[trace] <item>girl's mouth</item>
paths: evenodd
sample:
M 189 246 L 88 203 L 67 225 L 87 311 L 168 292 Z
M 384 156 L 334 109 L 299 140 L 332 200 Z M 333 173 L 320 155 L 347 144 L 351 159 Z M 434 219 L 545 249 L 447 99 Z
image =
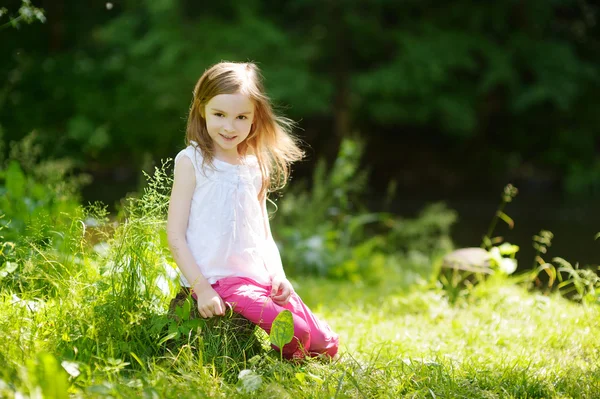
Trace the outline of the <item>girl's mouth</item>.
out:
M 224 138 L 227 141 L 232 141 L 238 136 L 228 136 L 221 134 L 219 135 Z

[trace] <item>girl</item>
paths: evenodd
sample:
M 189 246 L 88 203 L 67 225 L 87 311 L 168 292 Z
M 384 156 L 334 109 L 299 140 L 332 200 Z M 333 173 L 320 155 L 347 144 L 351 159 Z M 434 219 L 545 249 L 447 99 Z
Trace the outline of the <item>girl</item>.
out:
M 271 234 L 266 205 L 267 193 L 283 187 L 288 179 L 290 164 L 302 158 L 303 154 L 290 132 L 292 124 L 288 119 L 275 116 L 268 98 L 265 94 L 258 67 L 252 63 L 229 63 L 223 62 L 210 67 L 200 78 L 195 87 L 187 124 L 186 139 L 187 147 L 176 155 L 173 187 L 169 207 L 167 229 L 169 245 L 175 260 L 182 273 L 182 285 L 190 287 L 201 316 L 205 318 L 224 314 L 226 302 L 237 312 L 269 333 L 274 319 L 284 308 L 292 311 L 294 323 L 294 339 L 282 348 L 285 358 L 298 358 L 308 355 L 326 354 L 332 358 L 338 351 L 338 337 L 327 324 L 319 320 L 302 301 L 286 278 L 278 249 Z

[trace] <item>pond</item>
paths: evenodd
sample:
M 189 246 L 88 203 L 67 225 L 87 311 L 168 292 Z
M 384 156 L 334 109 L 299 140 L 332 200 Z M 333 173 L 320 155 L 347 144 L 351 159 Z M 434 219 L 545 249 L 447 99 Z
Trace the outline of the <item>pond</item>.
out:
M 521 192 L 514 200 L 506 206 L 505 211 L 513 220 L 515 224 L 512 230 L 502 221 L 498 222 L 494 235 L 501 235 L 505 240 L 520 247 L 518 257 L 520 270 L 532 267 L 535 254 L 532 237 L 543 229 L 551 231 L 554 235 L 552 244 L 544 258 L 547 262 L 556 257 L 562 257 L 574 265 L 578 262 L 582 265 L 600 265 L 600 239 L 594 240 L 595 235 L 600 231 L 600 208 L 596 200 L 570 200 L 562 198 L 561 195 L 535 192 Z M 497 195 L 486 193 L 466 193 L 442 196 L 431 193 L 409 194 L 395 200 L 391 209 L 394 213 L 407 217 L 416 216 L 426 203 L 443 201 L 458 213 L 458 220 L 451 230 L 453 242 L 458 247 L 480 246 L 483 235 L 487 232 L 492 218 L 500 203 L 500 190 Z

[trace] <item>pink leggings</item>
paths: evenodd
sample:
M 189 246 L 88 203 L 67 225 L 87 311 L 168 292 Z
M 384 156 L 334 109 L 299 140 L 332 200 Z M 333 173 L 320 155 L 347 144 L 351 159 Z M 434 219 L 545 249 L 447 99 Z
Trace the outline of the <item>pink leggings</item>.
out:
M 283 355 L 287 358 L 297 358 L 306 355 L 313 356 L 323 354 L 333 357 L 337 353 L 339 340 L 338 335 L 331 330 L 327 323 L 319 320 L 302 301 L 300 297 L 293 291 L 288 304 L 281 306 L 277 304 L 270 298 L 271 286 L 260 284 L 250 278 L 240 277 L 227 277 L 219 280 L 211 285 L 224 301 L 230 304 L 235 312 L 240 314 L 269 333 L 274 319 L 282 310 L 287 309 L 292 312 L 294 324 L 294 339 L 283 347 Z

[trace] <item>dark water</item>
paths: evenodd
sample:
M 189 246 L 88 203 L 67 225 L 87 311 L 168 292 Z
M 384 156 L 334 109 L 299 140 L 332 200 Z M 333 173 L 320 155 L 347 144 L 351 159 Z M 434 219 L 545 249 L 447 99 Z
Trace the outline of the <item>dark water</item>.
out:
M 600 208 L 597 202 L 590 200 L 572 200 L 562 199 L 560 195 L 544 193 L 526 193 L 521 193 L 505 207 L 505 212 L 516 222 L 512 231 L 504 221 L 498 221 L 494 234 L 502 236 L 505 240 L 520 247 L 518 257 L 519 269 L 530 268 L 533 263 L 535 252 L 532 246 L 532 237 L 543 229 L 551 231 L 554 235 L 552 244 L 544 258 L 548 262 L 554 257 L 562 257 L 574 265 L 578 262 L 582 265 L 600 265 L 600 239 L 594 240 L 595 235 L 600 231 Z M 426 203 L 443 201 L 458 213 L 458 220 L 451 229 L 453 241 L 457 247 L 479 246 L 500 203 L 500 194 L 480 193 L 469 193 L 450 195 L 421 194 L 416 195 L 406 194 L 395 200 L 391 210 L 402 216 L 416 216 Z

